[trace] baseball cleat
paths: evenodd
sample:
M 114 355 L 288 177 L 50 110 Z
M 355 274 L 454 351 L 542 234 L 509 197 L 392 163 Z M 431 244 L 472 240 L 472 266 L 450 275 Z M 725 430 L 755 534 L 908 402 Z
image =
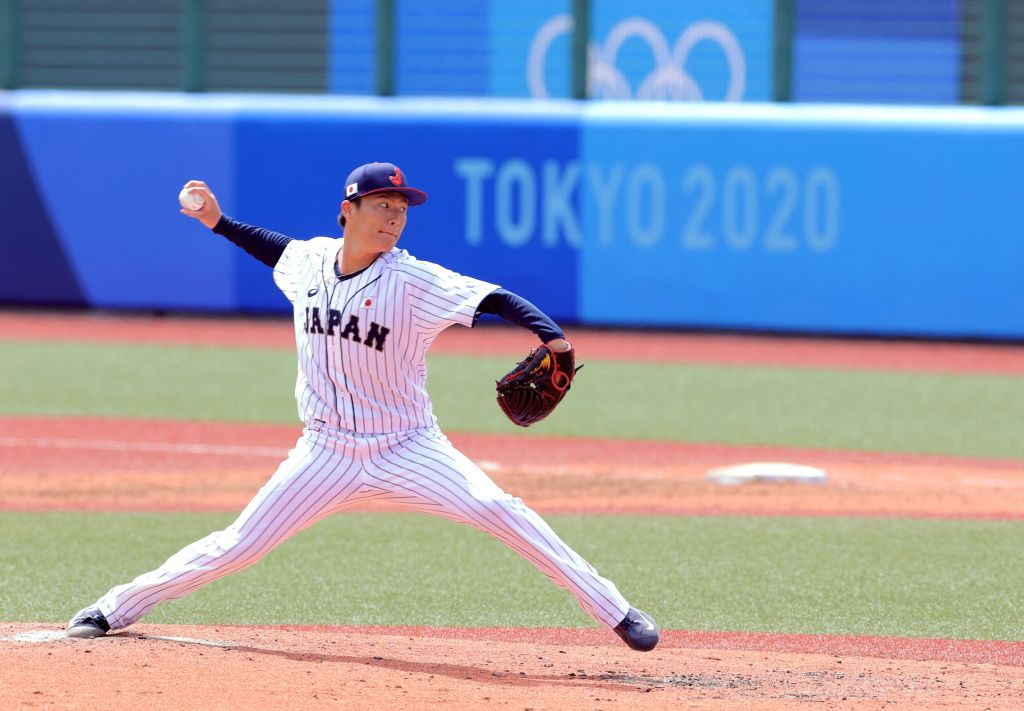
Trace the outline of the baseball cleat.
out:
M 644 652 L 653 650 L 659 642 L 659 630 L 653 619 L 645 613 L 634 608 L 630 608 L 623 620 L 614 628 L 615 632 L 631 649 Z
M 68 624 L 67 637 L 78 638 L 94 638 L 103 636 L 109 631 L 110 627 L 105 617 L 97 607 L 84 609 L 75 615 Z

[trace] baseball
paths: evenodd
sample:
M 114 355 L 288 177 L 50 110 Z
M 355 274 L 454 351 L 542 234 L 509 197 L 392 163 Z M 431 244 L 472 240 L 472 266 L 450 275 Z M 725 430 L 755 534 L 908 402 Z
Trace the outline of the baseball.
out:
M 202 195 L 191 192 L 189 188 L 183 188 L 178 195 L 180 205 L 187 210 L 194 211 L 200 210 L 205 204 L 205 200 Z

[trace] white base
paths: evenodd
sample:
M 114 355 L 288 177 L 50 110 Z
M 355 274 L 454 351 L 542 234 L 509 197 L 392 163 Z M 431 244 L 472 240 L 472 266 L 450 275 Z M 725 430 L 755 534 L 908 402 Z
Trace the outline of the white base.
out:
M 790 463 L 772 462 L 754 462 L 717 468 L 707 471 L 708 480 L 716 483 L 734 485 L 753 481 L 776 482 L 793 482 L 823 484 L 827 482 L 827 474 L 824 470 L 814 467 Z

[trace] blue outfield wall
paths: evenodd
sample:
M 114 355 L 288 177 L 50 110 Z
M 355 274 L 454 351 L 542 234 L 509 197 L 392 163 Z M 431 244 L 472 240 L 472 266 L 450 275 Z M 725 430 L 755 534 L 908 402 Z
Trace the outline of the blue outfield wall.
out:
M 300 237 L 338 234 L 335 218 L 349 168 L 372 159 L 395 161 L 432 199 L 414 210 L 400 245 L 417 255 L 519 291 L 565 323 L 945 337 L 1024 338 L 1024 228 L 1015 169 L 1024 159 L 1024 111 L 1017 109 L 557 102 L 41 92 L 0 92 L 0 205 L 3 209 L 0 301 L 12 304 L 76 304 L 105 308 L 284 313 L 289 305 L 275 290 L 266 267 L 178 212 L 176 193 L 188 178 L 206 179 L 232 216 Z

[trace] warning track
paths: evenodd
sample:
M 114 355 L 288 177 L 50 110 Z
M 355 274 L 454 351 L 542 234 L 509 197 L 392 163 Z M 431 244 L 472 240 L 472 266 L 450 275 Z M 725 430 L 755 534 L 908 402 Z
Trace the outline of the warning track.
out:
M 565 332 L 583 358 L 647 362 L 692 363 L 855 369 L 928 371 L 1024 375 L 1024 345 L 841 339 L 660 332 L 641 332 L 570 328 Z M 106 314 L 86 313 L 0 312 L 0 332 L 6 340 L 148 343 L 294 349 L 294 336 L 290 321 L 284 318 L 224 318 Z M 480 355 L 521 356 L 536 340 L 530 333 L 518 328 L 484 324 L 473 329 L 455 327 L 447 329 L 434 344 L 431 353 L 462 353 Z

